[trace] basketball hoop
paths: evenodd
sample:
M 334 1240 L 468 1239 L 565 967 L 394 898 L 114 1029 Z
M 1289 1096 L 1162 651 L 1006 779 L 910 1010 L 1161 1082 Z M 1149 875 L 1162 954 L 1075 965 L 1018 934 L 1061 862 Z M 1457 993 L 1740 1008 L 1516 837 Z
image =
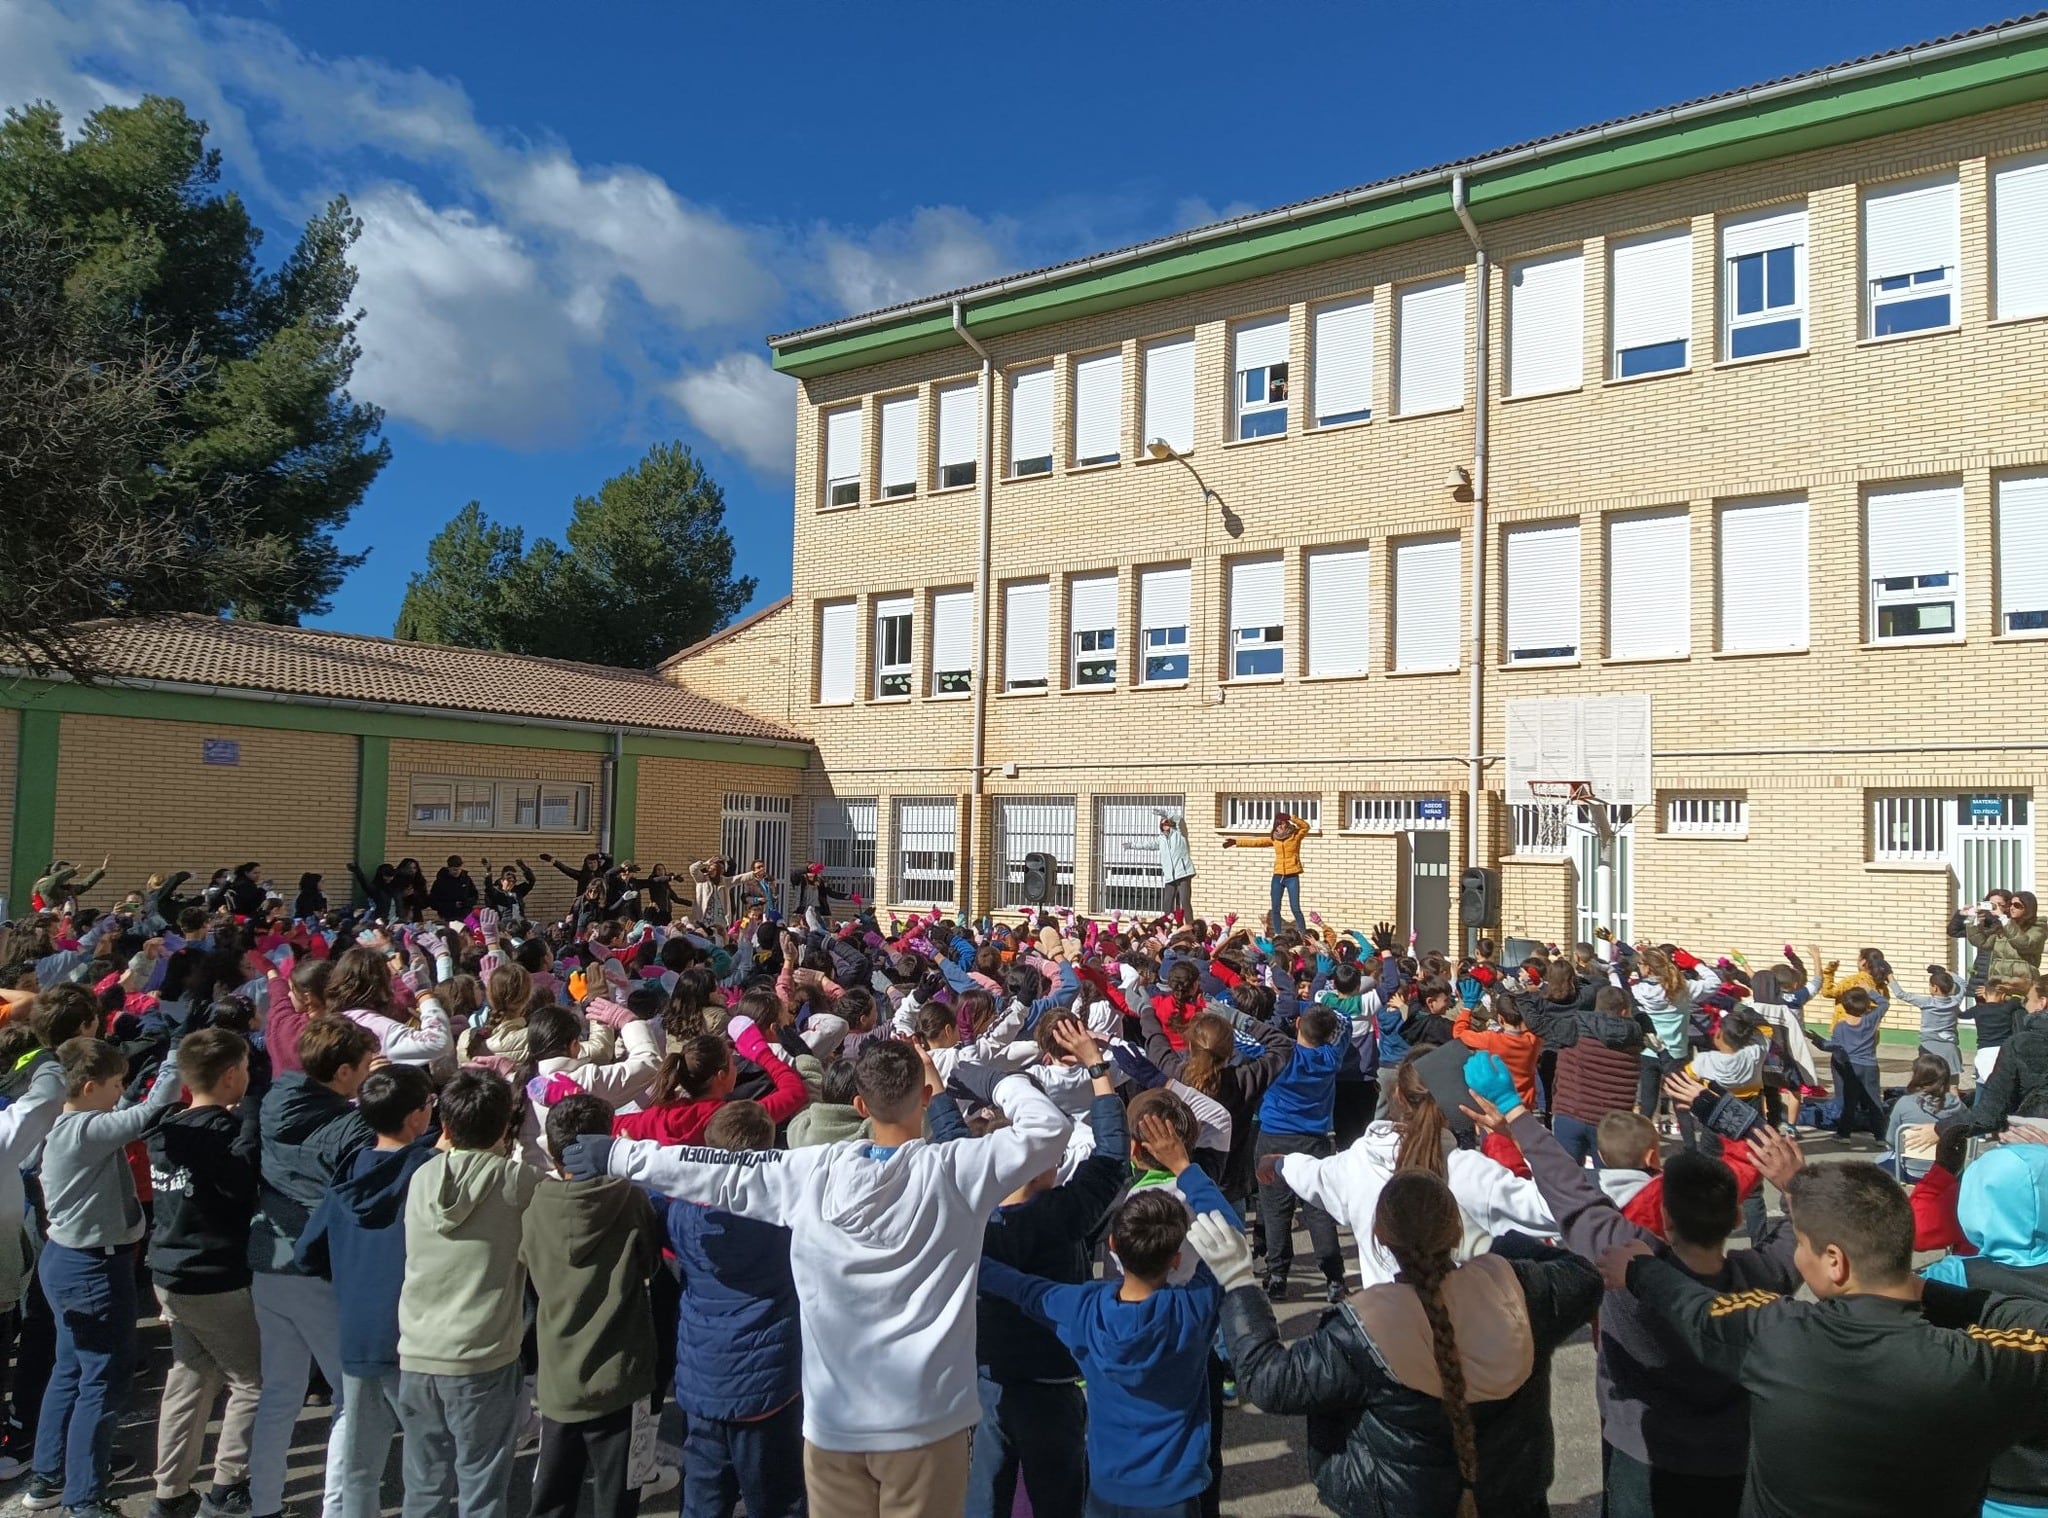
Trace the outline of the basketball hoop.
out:
M 1596 794 L 1590 780 L 1541 780 L 1531 779 L 1528 783 L 1529 792 L 1536 800 L 1568 805 L 1570 809 L 1566 814 L 1567 824 L 1588 828 L 1604 842 L 1613 836 L 1609 808 Z

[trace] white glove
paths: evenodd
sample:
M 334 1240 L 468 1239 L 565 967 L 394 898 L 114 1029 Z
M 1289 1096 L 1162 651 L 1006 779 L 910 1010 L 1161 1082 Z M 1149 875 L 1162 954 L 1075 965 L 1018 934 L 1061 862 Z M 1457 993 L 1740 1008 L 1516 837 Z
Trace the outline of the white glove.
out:
M 1189 1226 L 1187 1241 L 1211 1270 L 1225 1292 L 1254 1283 L 1252 1251 L 1246 1236 L 1219 1211 L 1198 1215 Z

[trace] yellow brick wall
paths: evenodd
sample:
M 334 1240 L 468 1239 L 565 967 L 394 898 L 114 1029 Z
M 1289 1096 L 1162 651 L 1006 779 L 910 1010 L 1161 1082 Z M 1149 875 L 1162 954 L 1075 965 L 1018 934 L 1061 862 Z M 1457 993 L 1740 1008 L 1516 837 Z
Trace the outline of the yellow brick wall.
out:
M 429 883 L 449 855 L 461 855 L 481 888 L 484 858 L 499 866 L 521 857 L 535 870 L 537 884 L 526 905 L 536 919 L 561 915 L 570 906 L 574 891 L 570 881 L 538 859 L 542 850 L 556 855 L 574 867 L 585 853 L 597 849 L 597 823 L 601 806 L 601 766 L 598 754 L 532 748 L 394 739 L 390 744 L 390 773 L 387 810 L 387 851 L 392 861 L 416 856 Z M 413 776 L 522 781 L 541 780 L 579 782 L 590 786 L 589 828 L 581 832 L 481 832 L 415 828 L 410 818 L 410 783 Z
M 253 860 L 262 863 L 267 880 L 289 901 L 296 893 L 300 873 L 318 871 L 330 900 L 345 903 L 351 893 L 348 869 L 355 833 L 357 741 L 349 736 L 66 713 L 61 720 L 54 837 L 59 856 L 93 867 L 109 856 L 108 879 L 88 900 L 107 905 L 157 871 L 191 870 L 201 885 L 215 869 Z M 240 743 L 238 765 L 204 765 L 203 739 L 229 739 Z
M 720 853 L 722 805 L 726 793 L 795 796 L 802 772 L 794 769 L 642 755 L 639 761 L 639 783 L 634 853 L 643 873 L 655 863 L 665 864 L 673 875 L 682 875 L 690 863 Z M 793 825 L 791 844 L 791 864 L 799 862 Z
M 771 721 L 793 726 L 800 712 L 809 713 L 811 688 L 797 661 L 801 654 L 794 633 L 795 620 L 784 607 L 717 640 L 681 665 L 665 669 L 664 673 L 703 695 Z M 687 668 L 686 681 L 680 671 Z

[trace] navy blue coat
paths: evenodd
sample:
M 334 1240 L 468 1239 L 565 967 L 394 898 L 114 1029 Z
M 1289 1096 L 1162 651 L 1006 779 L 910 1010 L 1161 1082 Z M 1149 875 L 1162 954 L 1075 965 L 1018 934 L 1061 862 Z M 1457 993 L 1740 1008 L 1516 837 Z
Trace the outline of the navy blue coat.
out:
M 759 1418 L 780 1408 L 801 1394 L 801 1343 L 798 1299 L 789 1262 L 790 1236 L 787 1228 L 688 1203 L 672 1201 L 666 1203 L 669 1238 L 682 1278 L 675 1389 L 677 1404 L 688 1415 L 731 1421 Z

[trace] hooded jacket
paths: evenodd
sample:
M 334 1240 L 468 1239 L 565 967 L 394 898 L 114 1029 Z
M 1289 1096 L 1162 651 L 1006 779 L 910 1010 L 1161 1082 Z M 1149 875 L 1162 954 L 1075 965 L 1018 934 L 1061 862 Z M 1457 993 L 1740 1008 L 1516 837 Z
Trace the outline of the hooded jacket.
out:
M 29 1248 L 26 1189 L 21 1171 L 58 1121 L 65 1099 L 65 1084 L 61 1064 L 47 1054 L 33 1065 L 25 1092 L 12 1093 L 13 1099 L 0 1113 L 0 1226 L 0 1268 L 0 1312 L 19 1305 L 33 1261 Z
M 985 1220 L 998 1201 L 1031 1177 L 1059 1164 L 1070 1126 L 1056 1105 L 1030 1080 L 1010 1075 L 993 1092 L 1010 1125 L 973 1142 L 933 1144 L 918 1139 L 892 1150 L 852 1142 L 791 1151 L 727 1152 L 618 1141 L 609 1150 L 609 1171 L 671 1196 L 791 1229 L 791 1270 L 803 1302 L 817 1305 L 803 1324 L 804 1437 L 824 1450 L 850 1452 L 916 1449 L 974 1426 L 980 1419 L 972 1319 Z
M 797 1291 L 790 1261 L 791 1237 L 788 1228 L 687 1202 L 666 1202 L 668 1239 L 681 1276 L 675 1388 L 676 1402 L 687 1416 L 733 1421 L 757 1419 L 782 1408 L 801 1393 L 802 1341 Z
M 1644 1041 L 1642 1030 L 1633 1019 L 1586 1009 L 1569 1013 L 1570 1040 L 1558 1048 L 1553 1075 L 1551 1111 L 1594 1126 L 1607 1112 L 1632 1109 L 1636 1100 Z
M 1966 939 L 1976 948 L 1989 951 L 1988 980 L 2030 979 L 2040 974 L 2044 948 L 2048 946 L 2048 924 L 2037 919 L 2023 928 L 2013 923 L 1993 920 L 1988 926 L 1980 921 L 1971 921 L 1965 932 Z
M 796 1149 L 871 1137 L 872 1126 L 852 1104 L 811 1103 L 790 1120 L 787 1136 L 789 1148 Z
M 523 1216 L 539 1181 L 539 1173 L 516 1158 L 478 1149 L 438 1152 L 415 1174 L 407 1196 L 405 1284 L 399 1300 L 399 1358 L 401 1370 L 430 1375 L 469 1376 L 496 1371 L 518 1359 L 523 1332 L 523 1299 L 528 1275 L 521 1257 Z
M 437 1153 L 424 1139 L 396 1150 L 358 1150 L 310 1219 L 294 1254 L 300 1272 L 332 1280 L 336 1294 L 340 1360 L 345 1374 L 366 1378 L 398 1375 L 398 1308 L 406 1261 L 405 1204 L 413 1175 Z
M 2048 1015 L 2029 1016 L 2009 1040 L 1999 1048 L 1991 1073 L 1979 1086 L 1974 1109 L 1973 1127 L 1980 1134 L 1998 1133 L 2010 1118 L 2048 1119 Z
M 243 1290 L 250 1284 L 249 1247 L 250 1222 L 259 1189 L 259 1133 L 240 1113 L 224 1106 L 182 1108 L 157 1127 L 147 1140 L 154 1211 L 145 1261 L 159 1287 L 188 1296 Z
M 374 1144 L 374 1134 L 349 1101 L 298 1071 L 279 1076 L 262 1100 L 259 1119 L 261 1180 L 250 1231 L 249 1260 L 254 1271 L 288 1274 L 301 1273 L 293 1258 L 296 1244 L 333 1181 L 356 1152 Z
M 537 1297 L 535 1328 L 538 1362 L 535 1396 L 542 1415 L 559 1423 L 581 1422 L 614 1413 L 655 1390 L 654 1326 L 647 1282 L 660 1265 L 660 1238 L 655 1211 L 644 1193 L 624 1181 L 604 1178 L 587 1181 L 543 1180 L 533 1192 L 524 1216 L 520 1253 Z

